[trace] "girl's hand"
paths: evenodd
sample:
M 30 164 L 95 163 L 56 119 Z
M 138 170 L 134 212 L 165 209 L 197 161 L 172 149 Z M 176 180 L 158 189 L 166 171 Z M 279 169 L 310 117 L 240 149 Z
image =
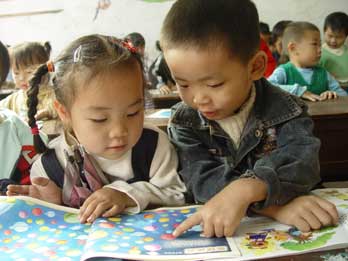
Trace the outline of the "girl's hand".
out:
M 126 207 L 135 205 L 135 202 L 124 193 L 114 189 L 106 187 L 103 187 L 92 194 L 86 199 L 84 203 L 80 209 L 79 216 L 80 222 L 83 223 L 87 222 L 91 223 L 97 218 L 101 216 L 104 217 L 110 217 L 122 212 Z
M 170 94 L 172 91 L 170 87 L 166 85 L 162 85 L 159 89 L 160 94 L 164 95 L 166 94 Z
M 12 196 L 21 195 L 28 196 L 42 200 L 52 203 L 62 205 L 62 192 L 60 188 L 51 180 L 46 178 L 40 177 L 36 177 L 31 180 L 32 185 L 9 185 L 7 188 L 7 196 Z
M 317 101 L 321 101 L 322 100 L 321 96 L 320 96 L 308 91 L 305 91 L 301 97 L 304 99 L 315 102 Z
M 321 93 L 320 97 L 323 102 L 323 100 L 332 99 L 336 99 L 338 97 L 336 92 L 330 91 L 326 91 L 322 93 Z
M 275 219 L 280 222 L 289 225 L 294 226 L 303 232 L 307 232 L 313 229 L 319 229 L 324 226 L 334 225 L 338 223 L 338 213 L 335 205 L 328 201 L 319 197 L 313 195 L 301 196 L 293 200 L 287 204 L 283 206 L 272 206 L 266 209 L 257 212 Z

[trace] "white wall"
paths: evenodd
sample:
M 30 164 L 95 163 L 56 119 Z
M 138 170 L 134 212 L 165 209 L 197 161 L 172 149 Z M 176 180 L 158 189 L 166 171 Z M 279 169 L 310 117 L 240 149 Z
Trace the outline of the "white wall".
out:
M 97 21 L 93 21 L 97 0 L 9 0 L 5 1 L 0 1 L 0 39 L 5 43 L 11 45 L 24 41 L 42 41 L 49 40 L 52 44 L 54 56 L 72 40 L 82 35 L 94 33 L 109 34 L 121 37 L 130 32 L 137 31 L 142 33 L 145 37 L 147 41 L 147 51 L 151 59 L 156 56 L 154 45 L 155 40 L 158 38 L 160 27 L 165 15 L 173 2 L 169 0 L 156 3 L 147 3 L 142 0 L 111 0 L 111 5 L 109 9 L 100 11 Z M 258 8 L 261 21 L 267 22 L 272 27 L 277 21 L 285 19 L 311 21 L 321 28 L 326 15 L 334 11 L 343 11 L 348 13 L 348 0 L 254 0 Z M 8 17 L 1 17 L 1 15 L 16 12 L 46 10 L 49 9 L 63 9 L 61 13 L 30 16 Z

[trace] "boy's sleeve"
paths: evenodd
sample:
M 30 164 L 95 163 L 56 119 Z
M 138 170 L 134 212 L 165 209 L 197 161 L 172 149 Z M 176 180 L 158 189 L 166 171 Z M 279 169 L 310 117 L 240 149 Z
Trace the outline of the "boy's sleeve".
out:
M 257 177 L 263 180 L 268 185 L 268 194 L 266 200 L 255 205 L 258 210 L 259 209 L 273 205 L 283 205 L 296 197 L 308 193 L 314 186 L 320 182 L 319 152 L 320 146 L 320 140 L 312 135 L 313 125 L 312 121 L 305 113 L 300 117 L 298 117 L 286 123 L 278 129 L 277 138 L 277 148 L 256 161 L 253 171 Z
M 233 169 L 228 162 L 220 162 L 215 159 L 209 151 L 209 149 L 206 145 L 202 143 L 198 135 L 193 132 L 192 129 L 172 124 L 168 125 L 168 134 L 170 139 L 175 146 L 177 150 L 181 167 L 179 174 L 182 176 L 188 190 L 192 195 L 197 203 L 205 203 L 232 181 L 238 179 L 241 174 L 244 174 Z
M 336 79 L 328 72 L 327 73 L 328 85 L 328 89 L 331 91 L 336 92 L 338 96 L 347 96 L 347 92 L 343 89 L 340 86 L 340 85 Z
M 304 94 L 305 91 L 307 91 L 307 87 L 306 86 L 302 86 L 296 83 L 297 84 L 290 85 L 286 84 L 287 80 L 286 74 L 284 69 L 280 67 L 279 67 L 275 69 L 272 74 L 268 79 L 271 83 L 279 87 L 285 91 L 289 93 L 297 96 L 300 97 Z
M 186 192 L 186 188 L 177 172 L 178 162 L 178 158 L 173 146 L 169 141 L 166 133 L 158 129 L 159 135 L 157 147 L 150 168 L 150 178 L 149 182 L 140 181 L 129 184 L 126 181 L 118 180 L 106 186 L 120 191 L 125 193 L 136 202 L 137 206 L 132 208 L 128 208 L 126 212 L 136 213 L 140 212 L 150 205 L 155 206 L 179 206 L 185 203 L 184 193 Z

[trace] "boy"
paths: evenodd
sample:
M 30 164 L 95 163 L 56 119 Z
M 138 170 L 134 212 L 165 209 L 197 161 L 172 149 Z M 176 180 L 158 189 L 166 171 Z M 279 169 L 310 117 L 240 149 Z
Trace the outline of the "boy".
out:
M 321 58 L 320 63 L 323 67 L 333 75 L 340 84 L 341 87 L 347 91 L 348 85 L 348 47 L 344 44 L 348 34 L 348 15 L 342 12 L 334 12 L 326 17 L 324 24 L 324 38 L 325 42 L 322 47 L 322 54 Z
M 169 128 L 169 135 L 179 154 L 181 169 L 180 173 L 196 203 L 206 203 L 201 209 L 177 227 L 173 234 L 178 236 L 194 225 L 202 224 L 204 236 L 231 236 L 248 209 L 263 214 L 305 230 L 337 222 L 337 212 L 333 205 L 319 198 L 303 197 L 283 206 L 294 198 L 308 192 L 320 181 L 318 156 L 320 141 L 312 135 L 313 124 L 307 113 L 306 105 L 296 98 L 274 87 L 262 78 L 265 70 L 266 54 L 259 50 L 259 20 L 255 5 L 250 0 L 178 0 L 172 7 L 165 19 L 161 33 L 161 44 L 164 55 L 183 101 L 173 107 Z

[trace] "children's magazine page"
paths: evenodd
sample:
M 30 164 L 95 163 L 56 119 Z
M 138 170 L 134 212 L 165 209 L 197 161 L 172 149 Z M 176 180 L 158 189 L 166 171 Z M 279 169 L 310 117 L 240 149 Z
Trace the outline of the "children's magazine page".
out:
M 197 207 L 167 208 L 152 210 L 133 215 L 121 215 L 111 218 L 99 218 L 92 225 L 80 223 L 77 217 L 78 210 L 59 206 L 32 198 L 18 196 L 20 197 L 0 197 L 0 251 L 5 254 L 8 260 L 62 260 L 66 261 L 77 260 L 83 260 L 95 257 L 108 257 L 138 260 L 200 260 L 219 257 L 229 258 L 241 256 L 232 238 L 207 238 L 203 237 L 199 226 L 192 229 L 176 240 L 171 234 L 176 226 L 197 210 Z
M 348 188 L 344 189 L 326 189 L 314 190 L 313 193 L 334 203 L 338 210 L 340 218 L 339 225 L 335 227 L 327 227 L 306 233 L 303 233 L 292 227 L 278 223 L 273 220 L 264 217 L 250 218 L 245 218 L 242 222 L 234 237 L 236 243 L 242 255 L 241 260 L 251 260 L 269 258 L 273 257 L 291 255 L 314 251 L 325 250 L 339 248 L 348 246 Z

